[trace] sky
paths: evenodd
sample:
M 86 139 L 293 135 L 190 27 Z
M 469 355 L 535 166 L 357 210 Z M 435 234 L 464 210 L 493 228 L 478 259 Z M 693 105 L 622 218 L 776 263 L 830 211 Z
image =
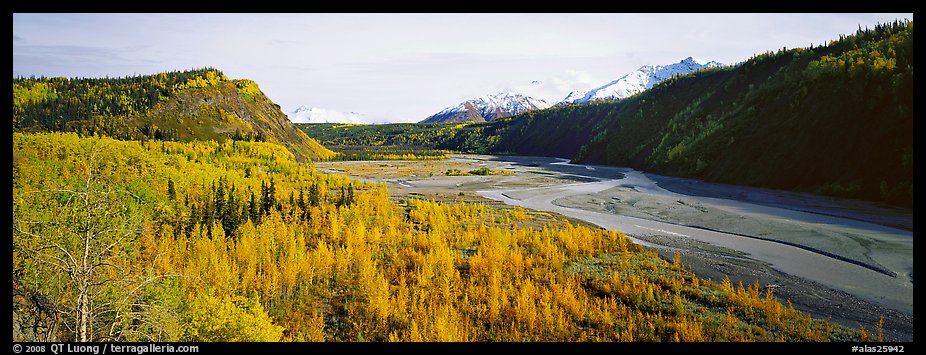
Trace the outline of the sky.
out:
M 645 65 L 672 64 L 690 56 L 703 60 L 734 64 L 766 51 L 823 44 L 844 34 L 885 22 L 913 18 L 912 14 L 841 13 L 837 14 L 627 14 L 535 13 L 463 14 L 459 13 L 371 14 L 21 14 L 13 14 L 13 76 L 118 77 L 208 67 L 219 69 L 232 79 L 245 78 L 256 81 L 262 90 L 288 114 L 303 105 L 337 111 L 356 112 L 370 122 L 415 122 L 473 97 L 510 90 L 556 103 L 573 90 L 587 90 L 603 85 Z

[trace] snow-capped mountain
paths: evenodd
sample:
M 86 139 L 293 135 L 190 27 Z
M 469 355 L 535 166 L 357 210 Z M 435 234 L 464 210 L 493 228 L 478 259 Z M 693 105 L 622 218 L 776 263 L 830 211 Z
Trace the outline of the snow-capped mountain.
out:
M 714 61 L 706 62 L 689 57 L 677 63 L 666 65 L 646 65 L 620 78 L 600 87 L 591 90 L 583 95 L 574 91 L 557 105 L 578 104 L 595 101 L 621 99 L 628 97 L 648 89 L 662 81 L 677 75 L 681 75 L 705 68 L 723 66 L 724 64 Z
M 444 122 L 465 122 L 472 121 L 481 122 L 519 114 L 531 110 L 541 109 L 551 107 L 548 103 L 543 100 L 507 91 L 495 94 L 482 96 L 465 101 L 455 106 L 448 107 L 440 112 L 425 119 L 421 123 Z
M 292 123 L 358 123 L 356 124 L 367 123 L 362 115 L 356 112 L 345 112 L 320 108 L 303 105 L 287 115 Z
M 569 93 L 566 98 L 565 98 L 556 105 L 562 105 L 576 103 L 583 98 L 586 94 L 586 92 L 578 90 L 576 90 Z

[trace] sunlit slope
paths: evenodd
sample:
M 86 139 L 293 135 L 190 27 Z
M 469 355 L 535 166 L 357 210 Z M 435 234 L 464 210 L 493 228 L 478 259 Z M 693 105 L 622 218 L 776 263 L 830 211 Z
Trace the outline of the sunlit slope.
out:
M 13 126 L 15 131 L 71 131 L 86 134 L 96 133 L 124 139 L 159 139 L 183 141 L 200 140 L 255 140 L 284 144 L 300 161 L 317 160 L 334 154 L 293 126 L 284 113 L 250 79 L 232 80 L 216 69 L 202 69 L 123 78 L 69 79 L 63 78 L 13 79 Z
M 212 142 L 117 141 L 107 137 L 85 138 L 63 133 L 13 133 L 13 236 L 14 340 L 75 340 L 83 329 L 94 329 L 85 339 L 96 341 L 364 341 L 774 341 L 856 340 L 875 333 L 871 324 L 867 335 L 810 317 L 786 306 L 757 284 L 744 286 L 700 279 L 677 262 L 668 262 L 634 244 L 621 233 L 560 223 L 529 229 L 533 211 L 498 210 L 477 204 L 446 204 L 422 200 L 393 203 L 384 186 L 348 180 L 345 176 L 321 174 L 294 159 L 291 153 L 277 144 L 238 141 Z M 73 254 L 87 253 L 96 267 L 74 275 L 69 265 L 84 266 Z M 84 315 L 79 311 L 81 303 L 94 305 Z M 101 203 L 81 204 L 87 197 Z

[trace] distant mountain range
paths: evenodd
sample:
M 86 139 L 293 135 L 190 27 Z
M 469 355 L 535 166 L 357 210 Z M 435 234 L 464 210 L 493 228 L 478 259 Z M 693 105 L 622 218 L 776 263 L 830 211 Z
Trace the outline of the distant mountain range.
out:
M 418 125 L 414 129 L 387 127 L 391 141 L 418 139 L 417 144 L 437 149 L 480 154 L 510 154 L 570 158 L 573 162 L 623 166 L 657 174 L 698 179 L 704 181 L 782 189 L 882 202 L 910 208 L 913 202 L 913 21 L 875 26 L 818 46 L 786 49 L 760 54 L 730 66 L 688 58 L 670 66 L 647 66 L 586 94 L 572 93 L 570 102 L 580 97 L 589 104 L 561 105 L 499 119 L 465 125 Z M 457 113 L 484 116 L 478 108 L 492 99 L 470 100 L 436 115 Z M 381 140 L 377 130 L 362 127 L 371 144 Z M 595 101 L 627 95 L 620 100 Z
M 677 63 L 665 65 L 646 65 L 620 78 L 589 91 L 574 91 L 553 106 L 542 99 L 510 91 L 505 91 L 473 98 L 447 108 L 421 121 L 421 123 L 452 122 L 486 122 L 502 117 L 512 116 L 528 111 L 572 104 L 579 104 L 597 101 L 622 99 L 646 90 L 663 81 L 674 76 L 687 74 L 705 68 L 725 66 L 717 61 L 703 61 L 689 56 Z M 333 110 L 304 105 L 287 114 L 292 123 L 352 123 L 356 124 L 375 123 L 375 119 L 359 113 Z M 542 85 L 541 81 L 534 81 L 530 85 Z
M 498 118 L 516 115 L 528 111 L 551 107 L 548 103 L 543 100 L 507 91 L 495 94 L 487 95 L 467 100 L 454 106 L 449 107 L 436 114 L 425 119 L 420 123 L 449 122 L 479 122 L 490 121 Z
M 580 91 L 574 91 L 561 101 L 552 106 L 560 106 L 572 104 L 580 104 L 597 101 L 623 99 L 646 90 L 663 81 L 674 76 L 682 75 L 706 68 L 724 66 L 724 64 L 714 61 L 703 61 L 689 56 L 677 63 L 665 65 L 646 65 L 622 77 L 604 85 L 586 92 Z M 500 93 L 471 99 L 447 108 L 440 112 L 425 119 L 421 123 L 446 122 L 477 122 L 490 121 L 497 118 L 516 115 L 527 111 L 547 108 L 551 106 L 545 100 L 507 91 Z M 531 84 L 541 84 L 538 80 Z
M 362 115 L 356 112 L 346 112 L 303 105 L 288 114 L 290 121 L 294 123 L 355 123 L 355 124 L 370 123 Z
M 559 106 L 571 104 L 579 104 L 597 101 L 623 99 L 646 90 L 663 81 L 674 76 L 687 74 L 701 69 L 724 66 L 724 64 L 714 61 L 705 62 L 692 57 L 688 57 L 677 63 L 666 65 L 646 65 L 616 80 L 587 92 L 573 91 L 563 100 L 555 105 Z
M 564 105 L 499 120 L 459 127 L 433 146 L 438 149 L 487 154 L 513 154 L 570 158 L 577 163 L 625 166 L 657 174 L 692 178 L 714 182 L 784 189 L 885 202 L 901 206 L 913 206 L 913 22 L 896 22 L 862 30 L 820 46 L 779 50 L 758 55 L 737 64 L 675 76 L 669 74 L 716 65 L 689 58 L 674 66 L 645 68 L 581 97 L 588 102 L 609 92 L 618 94 L 618 84 L 636 82 L 638 88 L 648 87 L 656 80 L 663 80 L 644 91 L 621 99 L 592 104 Z

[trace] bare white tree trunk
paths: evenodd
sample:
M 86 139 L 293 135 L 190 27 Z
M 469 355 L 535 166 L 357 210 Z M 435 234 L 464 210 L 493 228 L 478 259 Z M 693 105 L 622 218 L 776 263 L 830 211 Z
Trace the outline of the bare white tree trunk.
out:
M 117 322 L 128 304 L 136 304 L 130 294 L 138 291 L 142 287 L 136 287 L 142 278 L 126 274 L 119 265 L 119 257 L 114 251 L 126 246 L 139 232 L 139 215 L 130 215 L 128 206 L 119 195 L 128 192 L 114 190 L 95 173 L 97 146 L 92 146 L 88 155 L 87 178 L 78 189 L 58 188 L 20 193 L 23 201 L 14 199 L 14 247 L 31 262 L 47 271 L 48 276 L 62 275 L 66 277 L 63 284 L 58 285 L 60 294 L 49 298 L 58 300 L 55 308 L 64 316 L 64 325 L 73 336 L 73 340 L 83 342 L 100 340 L 94 333 L 94 324 L 100 321 L 99 314 L 109 314 L 107 321 Z M 106 294 L 105 288 L 114 286 L 126 288 L 113 294 Z M 115 326 L 107 326 L 111 331 L 103 337 L 111 337 L 115 331 Z M 73 302 L 63 302 L 62 295 Z

